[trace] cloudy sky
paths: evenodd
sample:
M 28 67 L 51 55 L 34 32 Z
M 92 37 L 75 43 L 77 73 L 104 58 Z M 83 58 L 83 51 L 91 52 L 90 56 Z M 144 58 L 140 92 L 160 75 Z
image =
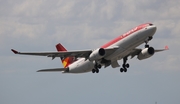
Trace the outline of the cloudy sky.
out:
M 96 103 L 107 104 L 111 103 L 120 104 L 156 104 L 179 104 L 180 102 L 180 63 L 179 65 L 180 57 L 179 53 L 180 39 L 180 1 L 178 0 L 0 0 L 0 85 L 0 104 L 68 104 L 72 103 L 81 104 L 89 104 Z M 10 51 L 11 47 L 21 51 L 56 51 L 55 45 L 60 42 L 69 50 L 93 49 L 97 48 L 112 39 L 118 36 L 140 24 L 150 22 L 156 25 L 158 29 L 153 39 L 149 44 L 155 48 L 164 48 L 165 44 L 169 46 L 170 50 L 160 53 L 155 54 L 153 57 L 142 61 L 136 59 L 128 60 L 131 66 L 127 73 L 120 73 L 119 68 L 113 69 L 109 67 L 105 69 L 101 69 L 99 74 L 93 74 L 92 73 L 78 74 L 44 73 L 37 73 L 36 71 L 40 69 L 62 67 L 59 58 L 52 60 L 46 57 L 25 56 L 15 55 Z M 118 62 L 122 65 L 122 59 Z M 143 48 L 144 44 L 138 47 Z

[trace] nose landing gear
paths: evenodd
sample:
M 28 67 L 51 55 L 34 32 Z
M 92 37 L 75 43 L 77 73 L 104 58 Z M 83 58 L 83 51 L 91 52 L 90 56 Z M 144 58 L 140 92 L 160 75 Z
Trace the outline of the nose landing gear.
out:
M 145 41 L 145 48 L 149 48 L 148 42 L 154 38 L 151 36 L 149 36 Z

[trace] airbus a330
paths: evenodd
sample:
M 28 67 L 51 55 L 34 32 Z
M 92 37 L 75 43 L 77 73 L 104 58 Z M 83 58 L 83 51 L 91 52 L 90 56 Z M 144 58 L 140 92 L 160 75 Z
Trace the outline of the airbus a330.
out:
M 24 55 L 28 55 L 45 56 L 50 57 L 53 59 L 59 56 L 61 60 L 64 67 L 65 68 L 58 68 L 46 69 L 38 70 L 38 72 L 53 72 L 60 71 L 64 73 L 84 73 L 86 72 L 99 73 L 99 68 L 100 70 L 103 65 L 106 69 L 106 67 L 110 66 L 114 68 L 120 67 L 118 60 L 123 60 L 123 63 L 120 69 L 120 72 L 127 72 L 127 70 L 130 66 L 127 62 L 129 56 L 132 58 L 137 55 L 137 59 L 141 60 L 149 58 L 154 55 L 154 53 L 166 50 L 168 50 L 168 45 L 167 47 L 166 45 L 164 49 L 154 49 L 153 47 L 149 46 L 148 42 L 153 39 L 153 35 L 154 35 L 157 29 L 157 28 L 154 24 L 150 23 L 146 23 L 140 25 L 136 27 L 124 34 L 119 36 L 98 48 L 94 50 L 89 50 L 71 51 L 67 51 L 65 47 L 60 44 L 60 43 L 56 45 L 57 51 L 58 52 L 20 52 L 13 49 L 10 49 L 16 54 Z M 145 44 L 144 49 L 137 48 L 140 44 Z

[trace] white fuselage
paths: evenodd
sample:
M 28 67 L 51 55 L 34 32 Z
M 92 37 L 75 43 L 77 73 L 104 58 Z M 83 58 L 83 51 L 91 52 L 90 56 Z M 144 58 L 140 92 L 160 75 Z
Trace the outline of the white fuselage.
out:
M 152 25 L 154 26 L 148 26 L 145 28 L 139 29 L 141 30 L 136 31 L 122 39 L 116 42 L 109 46 L 108 47 L 118 46 L 120 48 L 115 51 L 115 52 L 108 55 L 105 55 L 104 59 L 113 61 L 115 60 L 119 60 L 128 55 L 131 51 L 132 50 L 139 46 L 140 45 L 145 42 L 145 41 L 149 36 L 153 36 L 155 34 L 156 30 L 156 26 Z M 81 73 L 88 72 L 92 71 L 92 70 L 94 67 L 94 62 L 90 61 L 88 60 L 90 59 L 81 58 L 80 59 L 68 66 L 69 67 L 69 71 L 67 72 L 63 72 L 66 73 Z M 124 33 L 122 36 L 122 38 L 124 34 L 125 35 Z

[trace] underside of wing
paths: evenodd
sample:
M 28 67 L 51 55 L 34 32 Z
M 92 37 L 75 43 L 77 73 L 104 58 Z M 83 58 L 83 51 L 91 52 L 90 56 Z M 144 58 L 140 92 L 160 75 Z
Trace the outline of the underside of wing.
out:
M 166 47 L 163 49 L 154 49 L 153 47 L 149 47 L 144 49 L 140 49 L 136 48 L 131 51 L 131 53 L 126 57 L 131 56 L 132 59 L 134 56 L 142 54 L 142 55 L 146 56 L 147 55 L 152 56 L 154 53 L 164 51 L 169 50 L 168 46 L 164 46 Z
M 80 58 L 85 57 L 83 58 L 88 58 L 89 56 L 93 51 L 94 50 L 87 50 L 73 51 L 66 51 L 52 52 L 20 52 L 13 49 L 11 49 L 12 52 L 16 54 L 24 55 L 28 55 L 43 56 L 52 57 L 53 60 L 55 57 L 60 57 L 64 58 L 69 57 L 73 57 L 78 58 L 78 57 Z M 103 49 L 106 53 L 107 54 L 109 54 L 113 52 L 119 48 L 117 47 L 109 47 L 111 48 L 107 48 Z
M 89 55 L 92 51 L 93 50 L 89 50 L 77 51 L 68 51 L 54 52 L 19 52 L 13 49 L 11 49 L 12 52 L 16 54 L 24 55 L 28 55 L 43 56 L 52 57 L 54 59 L 56 57 L 64 57 L 62 58 L 71 57 L 88 57 Z
M 141 49 L 135 48 L 135 50 L 134 48 L 128 56 L 132 56 L 130 57 L 132 58 L 137 55 L 143 50 Z

